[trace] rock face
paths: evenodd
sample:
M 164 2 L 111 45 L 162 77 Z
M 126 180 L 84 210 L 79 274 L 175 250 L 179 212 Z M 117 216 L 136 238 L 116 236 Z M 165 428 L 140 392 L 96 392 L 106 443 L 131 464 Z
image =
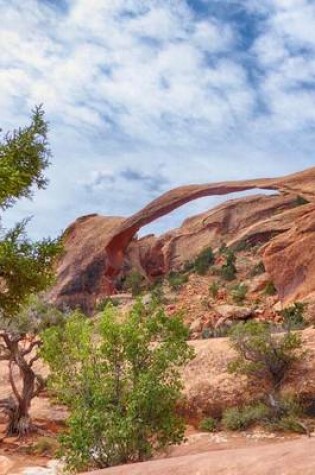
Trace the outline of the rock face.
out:
M 126 268 L 135 268 L 146 277 L 149 281 L 172 270 L 180 269 L 185 262 L 195 258 L 198 253 L 207 246 L 217 247 L 223 242 L 230 246 L 245 240 L 254 243 L 264 243 L 262 258 L 268 272 L 275 284 L 280 297 L 286 301 L 302 300 L 315 297 L 315 193 L 315 167 L 305 171 L 281 178 L 251 180 L 179 187 L 166 193 L 158 198 L 134 215 L 128 218 L 91 215 L 80 218 L 66 230 L 64 239 L 65 245 L 65 252 L 59 263 L 57 283 L 50 296 L 51 300 L 59 305 L 66 304 L 72 307 L 79 305 L 89 313 L 97 300 L 114 292 L 119 288 L 119 274 Z M 178 228 L 158 237 L 151 235 L 138 239 L 136 235 L 140 228 L 186 203 L 203 196 L 220 195 L 252 189 L 274 190 L 278 193 L 270 196 L 258 195 L 229 201 L 206 212 L 188 219 Z

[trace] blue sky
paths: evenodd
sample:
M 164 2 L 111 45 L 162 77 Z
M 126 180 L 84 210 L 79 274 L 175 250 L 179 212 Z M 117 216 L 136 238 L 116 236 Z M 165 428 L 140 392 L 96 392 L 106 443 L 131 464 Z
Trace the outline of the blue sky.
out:
M 7 226 L 27 215 L 34 216 L 28 228 L 33 238 L 57 234 L 78 216 L 95 212 L 105 215 L 128 216 L 168 189 L 183 184 L 285 174 L 315 165 L 315 1 L 309 0 L 6 0 L 0 0 L 1 30 L 0 81 L 1 126 L 3 130 L 26 124 L 30 111 L 35 104 L 43 103 L 50 126 L 50 140 L 53 154 L 49 189 L 36 194 L 33 201 L 23 201 L 6 213 L 4 221 Z M 219 200 L 213 197 L 190 204 L 158 222 L 150 228 L 158 232 L 178 224 L 186 215 L 205 209 Z

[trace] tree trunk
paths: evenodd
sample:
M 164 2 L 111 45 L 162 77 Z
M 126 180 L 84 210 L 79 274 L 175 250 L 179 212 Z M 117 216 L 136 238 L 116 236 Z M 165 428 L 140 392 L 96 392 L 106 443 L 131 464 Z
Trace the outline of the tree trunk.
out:
M 15 436 L 24 437 L 30 433 L 35 428 L 32 424 L 31 418 L 29 413 L 34 392 L 35 378 L 33 371 L 29 367 L 29 371 L 22 371 L 22 383 L 23 385 L 22 392 L 17 402 L 12 400 L 8 413 L 9 419 L 7 430 L 7 434 L 11 436 Z

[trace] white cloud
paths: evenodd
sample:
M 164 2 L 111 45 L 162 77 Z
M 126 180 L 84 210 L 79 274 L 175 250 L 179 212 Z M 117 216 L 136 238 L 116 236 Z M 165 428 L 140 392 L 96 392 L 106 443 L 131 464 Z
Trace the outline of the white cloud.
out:
M 55 230 L 55 223 L 47 223 L 43 205 L 64 225 L 79 214 L 96 211 L 107 213 L 128 214 L 154 196 L 152 176 L 164 166 L 159 186 L 164 189 L 174 184 L 258 174 L 269 174 L 272 167 L 266 164 L 274 163 L 275 174 L 293 168 L 288 156 L 302 157 L 304 151 L 288 150 L 289 143 L 302 143 L 309 151 L 313 142 L 307 131 L 314 125 L 314 113 L 310 105 L 314 99 L 314 90 L 305 86 L 314 84 L 315 60 L 314 4 L 305 0 L 263 0 L 259 2 L 243 0 L 227 2 L 227 10 L 236 4 L 240 12 L 245 8 L 255 21 L 260 22 L 250 51 L 243 49 L 237 22 L 230 16 L 201 15 L 183 0 L 68 0 L 68 9 L 50 8 L 47 1 L 26 0 L 23 5 L 17 0 L 6 2 L 0 0 L 1 26 L 1 66 L 0 71 L 2 128 L 23 124 L 30 109 L 36 103 L 43 102 L 50 121 L 54 163 L 51 173 L 52 185 L 43 198 L 32 205 L 24 202 L 18 213 L 28 212 L 40 215 L 37 233 Z M 147 190 L 139 193 L 135 180 L 122 179 L 120 172 L 136 168 L 146 178 Z

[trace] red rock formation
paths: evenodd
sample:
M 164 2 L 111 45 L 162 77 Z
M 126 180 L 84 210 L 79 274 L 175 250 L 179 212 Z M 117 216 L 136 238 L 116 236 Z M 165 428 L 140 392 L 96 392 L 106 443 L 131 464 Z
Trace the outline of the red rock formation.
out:
M 267 269 L 275 283 L 281 297 L 288 300 L 305 298 L 315 292 L 315 266 L 312 223 L 315 216 L 315 167 L 308 170 L 281 178 L 251 180 L 179 187 L 166 193 L 152 202 L 136 214 L 127 219 L 93 215 L 78 219 L 65 233 L 65 255 L 60 261 L 57 284 L 51 295 L 51 299 L 59 304 L 64 303 L 73 306 L 79 304 L 89 312 L 96 300 L 112 292 L 117 277 L 124 263 L 137 269 L 150 279 L 182 266 L 185 261 L 192 259 L 206 246 L 216 247 L 223 241 L 230 245 L 245 239 L 254 242 L 266 242 L 263 258 Z M 204 196 L 219 195 L 251 189 L 277 190 L 278 195 L 266 196 L 258 195 L 229 201 L 207 212 L 186 220 L 181 227 L 158 237 L 151 235 L 138 240 L 136 234 L 141 227 L 149 223 L 188 202 Z M 302 206 L 295 206 L 298 194 L 312 203 Z

